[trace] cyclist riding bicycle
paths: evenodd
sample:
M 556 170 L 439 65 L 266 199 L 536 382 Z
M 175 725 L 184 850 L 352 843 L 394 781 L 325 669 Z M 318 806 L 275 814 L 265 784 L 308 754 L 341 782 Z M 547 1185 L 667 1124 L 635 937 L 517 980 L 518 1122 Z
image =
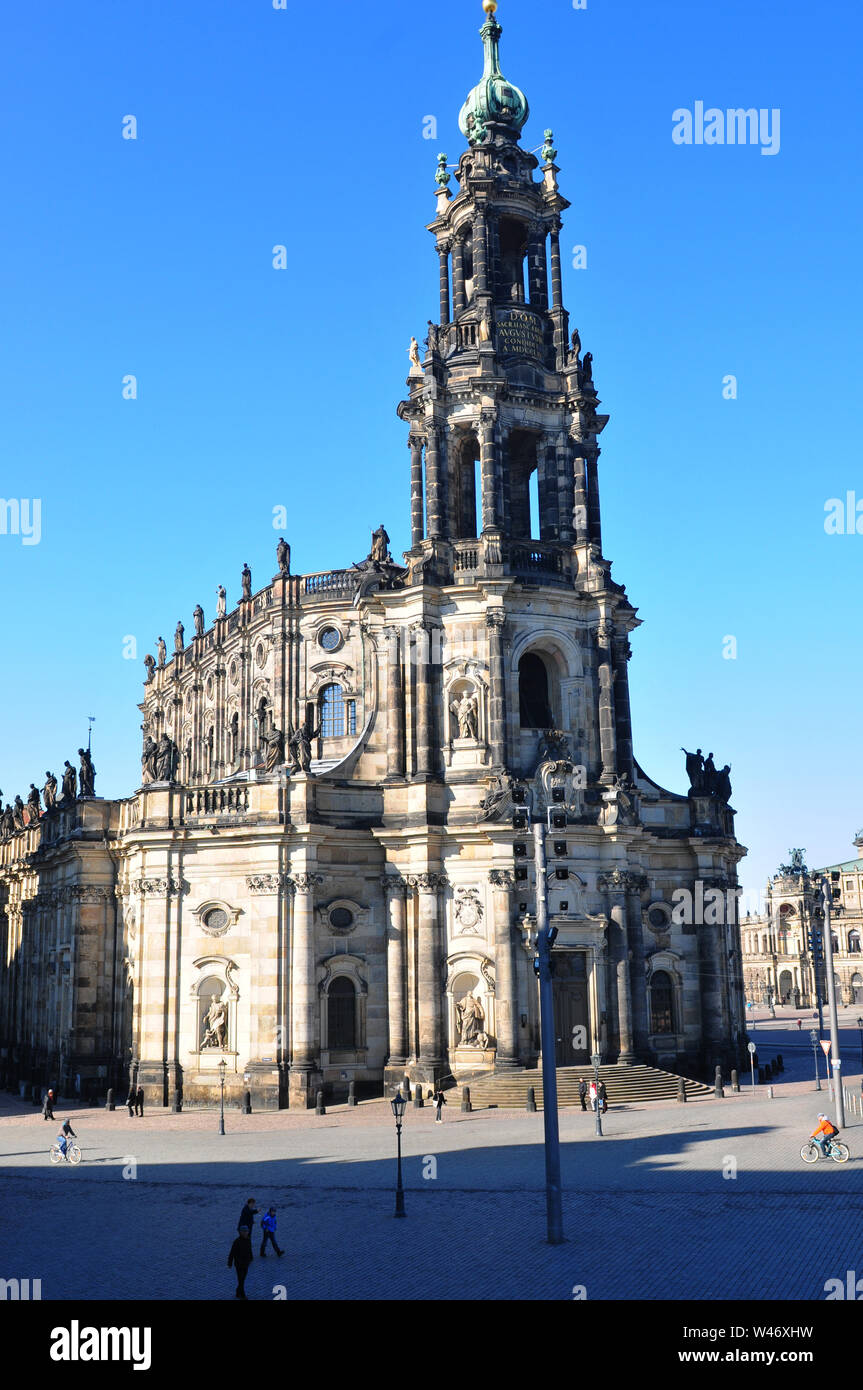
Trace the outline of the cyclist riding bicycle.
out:
M 818 1125 L 810 1137 L 819 1147 L 823 1155 L 827 1157 L 827 1145 L 829 1141 L 838 1135 L 839 1131 L 826 1114 L 818 1113 Z
M 57 1137 L 57 1141 L 64 1158 L 67 1158 L 67 1142 L 69 1137 L 78 1138 L 73 1130 L 68 1119 L 63 1121 L 61 1132 Z

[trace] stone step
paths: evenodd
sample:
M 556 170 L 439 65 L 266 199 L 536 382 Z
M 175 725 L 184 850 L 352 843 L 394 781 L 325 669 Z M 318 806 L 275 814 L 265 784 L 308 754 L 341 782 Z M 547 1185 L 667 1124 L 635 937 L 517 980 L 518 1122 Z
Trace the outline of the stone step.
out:
M 674 1100 L 678 1094 L 680 1076 L 640 1064 L 631 1066 L 604 1065 L 599 1068 L 599 1078 L 605 1085 L 609 1105 L 644 1102 L 654 1100 Z M 542 1107 L 542 1071 L 520 1069 L 513 1072 L 500 1073 L 476 1079 L 470 1083 L 471 1101 L 476 1108 L 525 1108 L 528 1089 L 533 1086 L 538 1109 Z M 558 1107 L 580 1106 L 579 1085 L 582 1078 L 589 1084 L 594 1078 L 593 1068 L 566 1067 L 557 1069 Z M 712 1094 L 712 1087 L 704 1083 L 685 1078 L 686 1097 Z

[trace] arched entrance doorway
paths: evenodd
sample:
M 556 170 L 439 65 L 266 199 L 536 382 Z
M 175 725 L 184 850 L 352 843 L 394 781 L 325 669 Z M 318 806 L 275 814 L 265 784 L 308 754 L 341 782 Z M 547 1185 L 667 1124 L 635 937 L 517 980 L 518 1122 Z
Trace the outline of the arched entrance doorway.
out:
M 791 970 L 785 969 L 780 972 L 779 979 L 779 1003 L 784 1004 L 792 1002 L 793 980 L 793 976 Z
M 558 1066 L 574 1066 L 589 1061 L 590 1053 L 588 992 L 586 953 L 576 951 L 567 951 L 554 953 L 555 974 L 553 979 L 555 1031 L 556 1035 L 556 1062 Z
M 853 994 L 853 1002 L 855 1006 L 863 1005 L 863 977 L 860 972 L 856 972 L 852 975 L 851 982 L 851 987 Z

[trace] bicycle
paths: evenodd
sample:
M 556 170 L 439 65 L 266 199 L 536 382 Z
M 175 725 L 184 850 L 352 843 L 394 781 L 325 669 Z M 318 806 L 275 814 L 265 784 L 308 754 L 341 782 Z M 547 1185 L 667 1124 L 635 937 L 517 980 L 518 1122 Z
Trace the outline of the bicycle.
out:
M 829 1157 L 838 1163 L 847 1162 L 850 1155 L 849 1145 L 831 1138 L 825 1145 L 826 1152 L 825 1156 Z M 800 1154 L 803 1161 L 810 1164 L 817 1162 L 822 1153 L 820 1146 L 811 1138 L 800 1150 Z
M 76 1166 L 81 1161 L 82 1155 L 80 1147 L 76 1144 L 67 1142 L 67 1147 L 65 1157 L 65 1161 L 69 1162 Z M 64 1161 L 64 1155 L 58 1142 L 55 1142 L 50 1149 L 50 1160 L 54 1165 Z

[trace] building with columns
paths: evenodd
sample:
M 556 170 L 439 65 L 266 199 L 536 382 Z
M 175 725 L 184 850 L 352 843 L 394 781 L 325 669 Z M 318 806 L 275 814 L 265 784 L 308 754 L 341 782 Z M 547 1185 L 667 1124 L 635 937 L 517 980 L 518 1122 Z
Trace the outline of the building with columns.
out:
M 191 641 L 178 628 L 174 653 L 148 659 L 141 711 L 144 740 L 141 787 L 119 802 L 69 795 L 41 814 L 25 811 L 0 842 L 0 1062 L 8 1079 L 143 1086 L 149 1104 L 209 1103 L 218 1093 L 221 1062 L 231 1104 L 248 1088 L 255 1107 L 308 1106 L 318 1089 L 342 1096 L 352 1080 L 370 1093 L 409 1080 L 430 1083 L 537 1065 L 539 1045 L 538 984 L 534 971 L 536 890 L 529 833 L 515 823 L 524 807 L 553 822 L 548 837 L 549 916 L 557 930 L 554 989 L 560 1064 L 645 1061 L 690 1074 L 737 1062 L 744 1039 L 743 980 L 737 926 L 673 916 L 674 890 L 736 886 L 740 846 L 723 782 L 698 776 L 684 795 L 663 789 L 643 772 L 633 753 L 628 674 L 636 612 L 603 551 L 599 486 L 600 436 L 605 428 L 592 365 L 565 308 L 559 239 L 565 209 L 551 130 L 539 160 L 519 143 L 529 103 L 501 73 L 496 6 L 488 0 L 482 38 L 485 71 L 459 116 L 467 145 L 454 172 L 440 155 L 432 232 L 439 270 L 438 322 L 429 322 L 424 352 L 416 343 L 401 405 L 410 457 L 411 548 L 396 562 L 381 526 L 364 564 L 294 576 L 287 546 L 279 544 L 276 575 L 257 590 L 244 569 L 241 602 L 207 626 L 199 608 Z
M 859 857 L 814 870 L 806 868 L 803 850 L 791 850 L 791 863 L 781 866 L 766 887 L 766 912 L 757 916 L 747 916 L 740 926 L 746 1000 L 753 1004 L 784 1004 L 805 1008 L 816 1008 L 819 996 L 823 1004 L 828 997 L 824 961 L 813 954 L 811 934 L 823 930 L 820 887 L 823 876 L 830 880 L 832 901 L 831 926 L 837 1004 L 846 1006 L 863 1007 L 863 830 L 853 840 Z

